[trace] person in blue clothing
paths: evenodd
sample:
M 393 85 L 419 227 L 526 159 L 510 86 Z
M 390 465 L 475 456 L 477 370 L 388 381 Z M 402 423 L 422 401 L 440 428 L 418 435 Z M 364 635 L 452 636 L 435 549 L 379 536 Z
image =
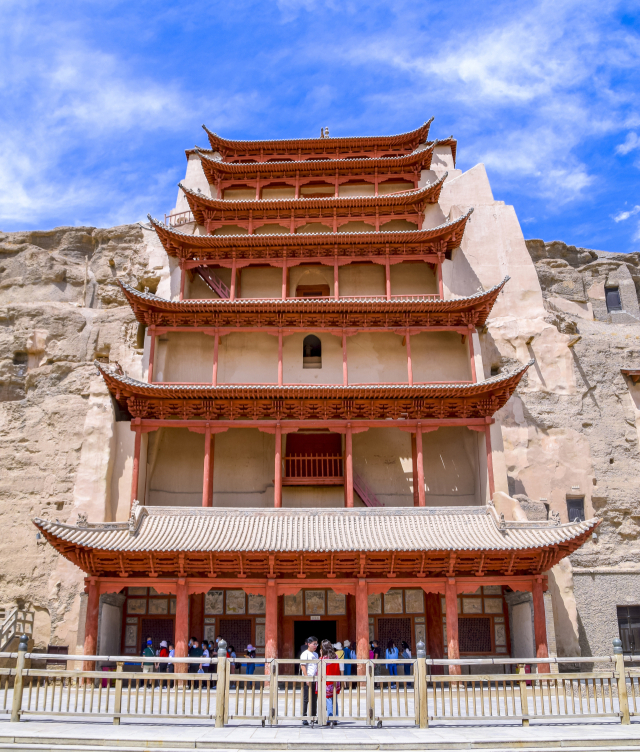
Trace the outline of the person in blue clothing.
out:
M 399 653 L 398 649 L 395 645 L 395 641 L 391 639 L 388 642 L 387 648 L 385 652 L 385 656 L 387 660 L 394 660 L 398 659 Z M 397 676 L 398 672 L 397 669 L 398 665 L 394 663 L 390 663 L 386 665 L 390 676 Z M 397 688 L 395 683 L 390 685 L 392 689 Z
M 256 652 L 255 647 L 250 644 L 246 647 L 245 656 L 247 658 L 256 658 Z M 256 665 L 255 663 L 246 663 L 246 675 L 252 675 L 255 673 Z M 253 688 L 253 682 L 247 684 L 247 688 Z

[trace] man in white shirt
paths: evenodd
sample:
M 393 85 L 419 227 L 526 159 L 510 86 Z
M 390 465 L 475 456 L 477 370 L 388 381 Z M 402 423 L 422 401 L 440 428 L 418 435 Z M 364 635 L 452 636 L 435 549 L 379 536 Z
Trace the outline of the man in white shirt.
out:
M 319 658 L 316 651 L 318 646 L 318 638 L 313 636 L 306 639 L 306 650 L 303 651 L 300 657 L 303 662 L 301 665 L 301 672 L 303 676 L 314 677 L 317 675 L 318 663 L 306 663 L 303 661 L 315 661 Z M 307 712 L 309 700 L 309 693 L 311 696 L 311 716 L 317 716 L 317 695 L 316 697 L 314 682 L 305 682 L 303 685 L 303 708 L 302 715 L 307 717 Z M 304 718 L 303 725 L 309 725 L 308 719 Z

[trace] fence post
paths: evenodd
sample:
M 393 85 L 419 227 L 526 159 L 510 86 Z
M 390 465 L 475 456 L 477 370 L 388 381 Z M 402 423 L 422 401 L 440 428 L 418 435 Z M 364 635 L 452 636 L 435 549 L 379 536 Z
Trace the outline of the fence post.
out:
M 375 724 L 375 695 L 374 672 L 374 666 L 372 662 L 368 661 L 365 666 L 366 670 L 366 703 L 367 725 L 372 726 Z
M 120 725 L 120 718 L 122 698 L 122 687 L 123 679 L 115 677 L 115 689 L 114 712 L 113 725 Z M 117 664 L 116 673 L 122 673 L 124 664 L 124 662 L 119 661 Z
M 428 728 L 428 704 L 427 691 L 426 668 L 426 650 L 424 641 L 417 642 L 417 659 L 415 669 L 414 685 L 418 691 L 414 691 L 414 701 L 417 725 L 422 729 Z
M 216 690 L 216 713 L 215 728 L 222 728 L 224 725 L 226 700 L 226 694 L 227 644 L 225 640 L 221 639 L 218 644 L 218 656 L 216 670 L 217 675 Z
M 19 722 L 21 710 L 23 691 L 23 673 L 25 662 L 25 657 L 28 646 L 28 635 L 23 634 L 20 639 L 18 649 L 18 655 L 16 663 L 11 718 L 11 722 Z
M 524 680 L 519 682 L 520 698 L 521 703 L 522 725 L 524 727 L 529 727 L 529 702 L 528 698 L 526 680 Z M 519 664 L 518 673 L 524 673 L 524 664 Z
M 318 693 L 317 708 L 318 726 L 323 726 L 327 723 L 326 702 L 326 669 L 325 671 L 326 662 L 320 659 L 318 669 Z
M 621 717 L 621 723 L 625 725 L 630 725 L 630 716 L 626 680 L 624 664 L 624 659 L 621 640 L 617 638 L 613 640 L 613 650 L 615 662 L 615 669 L 617 673 L 619 709 Z
M 271 660 L 270 673 L 270 680 L 269 725 L 278 725 L 278 672 L 279 665 L 276 659 Z

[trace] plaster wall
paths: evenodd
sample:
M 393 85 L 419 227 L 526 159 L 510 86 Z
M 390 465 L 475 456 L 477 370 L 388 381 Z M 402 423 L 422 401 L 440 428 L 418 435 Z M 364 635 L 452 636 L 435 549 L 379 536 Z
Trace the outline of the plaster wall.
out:
M 438 285 L 436 276 L 432 268 L 427 264 L 423 262 L 402 262 L 404 263 L 395 264 L 390 267 L 390 283 L 392 295 L 403 295 L 438 294 Z
M 413 506 L 413 490 L 411 440 L 411 433 L 390 428 L 388 429 L 373 429 L 353 435 L 353 448 L 354 470 L 383 505 L 392 507 L 405 506 Z
M 635 564 L 627 570 L 618 571 L 613 567 L 608 571 L 603 570 L 595 571 L 583 570 L 574 566 L 573 575 L 574 589 L 578 610 L 579 641 L 582 656 L 609 655 L 612 650 L 612 640 L 620 637 L 617 619 L 617 606 L 640 605 L 640 568 Z
M 449 332 L 424 332 L 410 336 L 413 377 L 414 383 L 433 383 L 471 381 L 471 370 L 470 357 L 467 343 L 462 344 L 460 334 Z
M 282 501 L 283 507 L 290 508 L 343 508 L 345 503 L 343 486 L 328 486 L 296 487 L 286 486 L 283 488 Z M 364 505 L 354 492 L 354 506 L 364 506 Z
M 285 336 L 283 343 L 283 380 L 285 384 L 343 384 L 342 363 L 342 343 L 341 338 L 324 332 L 315 332 L 316 336 L 320 339 L 322 350 L 322 368 L 304 368 L 303 357 L 303 342 L 308 333 L 304 332 Z
M 347 350 L 348 376 L 350 384 L 391 383 L 396 383 L 404 384 L 408 383 L 408 372 L 406 348 L 402 343 L 402 337 L 393 333 L 381 332 L 361 333 L 347 337 Z
M 377 295 L 384 296 L 386 292 L 385 271 L 383 266 L 376 264 L 352 264 L 340 267 L 339 274 L 340 297 L 370 295 Z
M 260 298 L 279 299 L 282 295 L 282 269 L 275 267 L 249 267 L 241 269 L 241 277 L 240 298 Z
M 192 432 L 184 428 L 171 428 L 150 434 L 150 454 L 157 454 L 157 458 L 149 473 L 147 501 L 148 506 L 202 506 L 202 492 L 204 461 L 204 435 Z M 160 442 L 156 448 L 156 442 Z
M 339 185 L 338 196 L 371 196 L 375 195 L 375 186 L 373 182 L 369 183 L 370 182 L 354 183 L 343 184 Z
M 189 154 L 187 160 L 187 165 L 185 177 L 182 181 L 185 187 L 193 191 L 200 191 L 206 196 L 216 195 L 211 193 L 211 188 L 207 180 L 203 170 L 200 158 L 197 154 Z M 178 192 L 175 210 L 170 213 L 176 213 L 189 210 L 189 206 L 184 192 L 178 188 Z
M 257 383 L 278 384 L 278 340 L 277 336 L 261 333 L 240 332 L 226 335 L 220 338 L 219 351 L 218 378 L 218 384 L 253 384 Z
M 214 492 L 213 505 L 221 507 L 273 507 L 273 491 L 275 467 L 275 435 L 254 429 L 237 428 L 215 435 L 214 470 Z
M 483 503 L 480 496 L 481 488 L 478 469 L 480 465 L 477 434 L 463 427 L 450 427 L 423 434 L 426 506 L 471 506 Z
M 214 338 L 203 333 L 177 332 L 167 332 L 157 338 L 154 374 L 154 381 L 158 382 L 191 383 L 201 383 L 208 384 L 212 383 Z

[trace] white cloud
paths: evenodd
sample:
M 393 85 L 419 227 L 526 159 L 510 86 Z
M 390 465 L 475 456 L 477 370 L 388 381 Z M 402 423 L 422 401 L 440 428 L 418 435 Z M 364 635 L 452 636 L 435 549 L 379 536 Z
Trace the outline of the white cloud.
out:
M 625 155 L 636 149 L 640 148 L 640 137 L 634 132 L 632 131 L 627 134 L 625 141 L 617 146 L 615 150 L 615 154 Z
M 635 205 L 632 209 L 620 212 L 612 217 L 616 223 L 623 221 L 625 221 L 631 217 L 636 215 L 640 213 L 640 205 Z

